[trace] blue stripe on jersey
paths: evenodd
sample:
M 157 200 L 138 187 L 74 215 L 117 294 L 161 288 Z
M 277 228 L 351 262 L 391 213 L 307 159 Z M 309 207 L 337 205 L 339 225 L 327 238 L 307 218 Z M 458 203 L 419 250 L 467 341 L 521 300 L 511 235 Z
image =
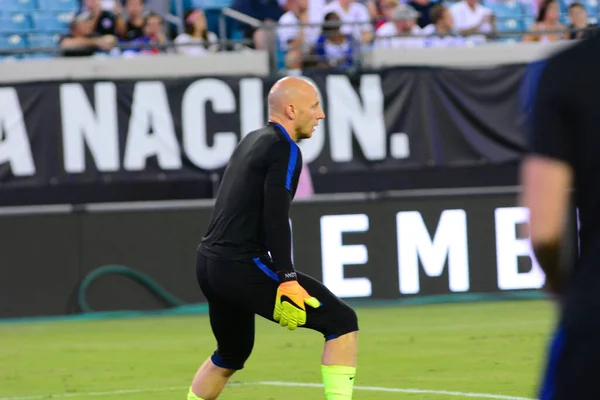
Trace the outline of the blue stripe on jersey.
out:
M 518 95 L 518 100 L 520 111 L 525 118 L 525 123 L 527 127 L 528 133 L 531 128 L 532 120 L 532 110 L 535 102 L 536 94 L 540 78 L 547 64 L 547 60 L 536 61 L 531 63 L 526 66 L 521 82 Z
M 554 396 L 557 365 L 559 357 L 560 357 L 565 344 L 565 333 L 562 327 L 559 327 L 555 334 L 550 346 L 546 368 L 543 381 L 540 390 L 540 400 L 552 400 Z
M 263 263 L 261 262 L 259 258 L 254 258 L 253 260 L 258 267 L 267 275 L 271 278 L 278 282 L 279 282 L 279 279 L 277 274 Z
M 286 181 L 285 185 L 286 189 L 291 191 L 292 182 L 296 166 L 298 154 L 298 147 L 294 141 L 291 138 L 287 132 L 284 127 L 279 124 L 275 124 L 284 134 L 286 138 L 290 143 L 290 153 L 287 170 Z

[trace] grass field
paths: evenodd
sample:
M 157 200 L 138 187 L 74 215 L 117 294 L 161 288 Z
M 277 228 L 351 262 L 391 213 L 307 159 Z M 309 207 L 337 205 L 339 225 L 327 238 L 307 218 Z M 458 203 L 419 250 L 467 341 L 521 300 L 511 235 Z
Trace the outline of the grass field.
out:
M 370 308 L 357 308 L 361 328 L 359 362 L 354 398 L 359 400 L 493 398 L 502 399 L 533 398 L 554 316 L 551 304 L 544 301 L 507 301 L 501 302 Z M 185 399 L 188 387 L 197 367 L 215 349 L 206 315 L 196 316 L 52 322 L 0 325 L 0 400 L 49 398 L 143 400 Z M 232 384 L 225 389 L 221 399 L 260 400 L 282 399 L 291 400 L 309 400 L 324 399 L 319 370 L 322 339 L 319 334 L 304 330 L 290 332 L 259 318 L 254 352 L 245 369 L 232 377 Z M 266 385 L 265 381 L 294 383 L 294 386 Z M 295 384 L 316 384 L 306 387 Z

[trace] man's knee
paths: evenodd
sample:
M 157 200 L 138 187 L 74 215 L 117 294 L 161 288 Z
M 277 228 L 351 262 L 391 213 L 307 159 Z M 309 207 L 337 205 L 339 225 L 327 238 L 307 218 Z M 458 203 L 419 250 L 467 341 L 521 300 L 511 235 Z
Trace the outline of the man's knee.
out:
M 357 313 L 348 305 L 344 304 L 344 305 L 335 310 L 335 318 L 332 325 L 325 334 L 325 339 L 328 340 L 335 339 L 342 336 L 359 330 Z
M 243 369 L 245 363 L 252 353 L 253 345 L 253 341 L 248 341 L 244 343 L 237 343 L 236 347 L 226 348 L 218 348 L 211 357 L 213 364 L 222 368 L 235 371 Z

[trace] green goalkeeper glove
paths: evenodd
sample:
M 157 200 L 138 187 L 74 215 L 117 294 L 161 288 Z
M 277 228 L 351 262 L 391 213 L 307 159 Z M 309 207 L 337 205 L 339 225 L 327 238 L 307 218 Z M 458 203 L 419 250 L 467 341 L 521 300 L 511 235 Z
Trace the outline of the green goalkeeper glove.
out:
M 314 297 L 310 296 L 302 286 L 298 283 L 296 273 L 288 271 L 283 271 L 278 273 L 280 280 L 280 284 L 277 290 L 274 313 L 274 320 L 278 322 L 283 327 L 287 326 L 289 330 L 294 330 L 298 327 L 306 324 L 306 309 L 305 304 L 314 308 L 320 307 L 320 302 Z

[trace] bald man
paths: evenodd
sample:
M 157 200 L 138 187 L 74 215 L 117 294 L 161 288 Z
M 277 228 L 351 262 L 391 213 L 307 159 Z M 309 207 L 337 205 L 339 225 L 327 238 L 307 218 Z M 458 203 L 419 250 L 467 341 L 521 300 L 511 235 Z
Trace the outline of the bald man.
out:
M 305 80 L 295 77 L 286 77 L 275 83 L 268 96 L 269 122 L 261 129 L 251 132 L 240 141 L 229 161 L 220 186 L 208 230 L 198 249 L 197 262 L 197 277 L 199 285 L 208 302 L 210 322 L 217 344 L 217 349 L 198 370 L 189 391 L 188 400 L 215 400 L 231 376 L 243 368 L 253 349 L 256 314 L 291 330 L 302 327 L 321 332 L 325 341 L 321 364 L 321 369 L 327 400 L 350 400 L 352 396 L 357 354 L 357 336 L 358 326 L 356 313 L 317 280 L 295 270 L 291 255 L 291 232 L 289 222 L 289 209 L 296 190 L 302 166 L 302 154 L 296 142 L 311 137 L 320 120 L 325 118 L 316 88 Z

